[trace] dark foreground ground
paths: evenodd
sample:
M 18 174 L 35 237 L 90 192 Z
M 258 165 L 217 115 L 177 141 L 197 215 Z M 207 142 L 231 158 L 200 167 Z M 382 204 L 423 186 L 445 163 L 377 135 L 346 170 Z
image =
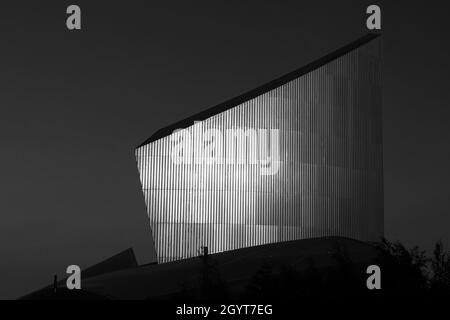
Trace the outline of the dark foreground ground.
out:
M 345 238 L 331 237 L 293 241 L 260 246 L 193 258 L 165 264 L 153 264 L 137 266 L 132 250 L 128 250 L 82 272 L 82 290 L 65 290 L 65 280 L 58 282 L 56 288 L 52 285 L 32 293 L 22 298 L 35 300 L 52 299 L 72 300 L 115 299 L 160 300 L 162 305 L 168 301 L 188 303 L 209 302 L 235 302 L 244 301 L 273 302 L 304 305 L 323 305 L 324 301 L 344 302 L 363 303 L 405 303 L 416 301 L 436 301 L 448 296 L 448 287 L 441 290 L 430 290 L 420 272 L 420 267 L 412 259 L 392 255 L 386 247 Z M 381 267 L 381 290 L 368 290 L 366 283 L 368 276 L 367 267 L 375 264 Z

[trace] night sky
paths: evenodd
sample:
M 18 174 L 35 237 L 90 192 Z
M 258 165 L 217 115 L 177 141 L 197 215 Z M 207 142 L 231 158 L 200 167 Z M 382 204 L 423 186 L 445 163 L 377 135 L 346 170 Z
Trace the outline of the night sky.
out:
M 0 298 L 15 298 L 51 283 L 53 274 L 63 274 L 70 263 L 86 267 L 130 247 L 135 247 L 140 263 L 153 261 L 154 252 L 133 149 L 160 128 L 236 96 L 310 62 L 358 38 L 368 32 L 365 26 L 366 6 L 376 3 L 381 6 L 384 49 L 384 102 L 385 234 L 388 239 L 401 241 L 409 247 L 417 245 L 430 251 L 434 242 L 440 239 L 450 248 L 450 92 L 449 88 L 450 58 L 448 11 L 436 4 L 407 1 L 291 1 L 195 1 L 196 5 L 182 1 L 165 6 L 151 4 L 147 1 L 16 1 L 12 4 L 0 3 L 0 137 L 2 150 L 0 160 Z M 76 4 L 82 8 L 82 31 L 69 31 L 66 27 L 66 6 Z

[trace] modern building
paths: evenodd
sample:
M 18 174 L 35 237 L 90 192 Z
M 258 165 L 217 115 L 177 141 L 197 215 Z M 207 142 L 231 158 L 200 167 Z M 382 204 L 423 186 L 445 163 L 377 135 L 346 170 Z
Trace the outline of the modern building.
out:
M 376 35 L 368 35 L 314 62 L 242 95 L 158 131 L 136 149 L 137 162 L 159 263 L 197 256 L 204 245 L 212 253 L 277 242 L 327 236 L 341 236 L 365 241 L 378 239 L 383 236 L 382 100 L 381 61 L 381 38 Z

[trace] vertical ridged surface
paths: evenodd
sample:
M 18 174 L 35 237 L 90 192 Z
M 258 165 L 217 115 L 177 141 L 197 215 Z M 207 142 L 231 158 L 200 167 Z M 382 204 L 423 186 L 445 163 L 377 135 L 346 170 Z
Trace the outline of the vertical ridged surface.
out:
M 279 171 L 273 175 L 261 175 L 260 166 L 251 164 L 174 164 L 171 157 L 172 144 L 170 135 L 136 149 L 137 162 L 159 263 L 197 256 L 202 246 L 207 246 L 211 253 L 276 242 L 323 236 L 342 236 L 362 240 L 378 240 L 383 234 L 383 192 L 380 55 L 380 39 L 376 39 L 325 65 L 275 89 L 201 122 L 202 130 L 213 128 L 224 132 L 229 128 L 279 129 L 280 160 Z M 197 148 L 202 142 L 193 140 L 192 148 Z M 195 126 L 185 129 L 194 135 Z

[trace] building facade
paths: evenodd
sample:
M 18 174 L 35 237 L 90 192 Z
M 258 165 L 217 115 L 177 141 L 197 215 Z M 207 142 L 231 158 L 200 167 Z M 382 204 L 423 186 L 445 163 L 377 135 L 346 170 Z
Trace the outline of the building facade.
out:
M 197 256 L 204 245 L 212 253 L 277 242 L 327 236 L 340 236 L 363 240 L 378 240 L 383 234 L 382 100 L 381 75 L 381 38 L 375 35 L 368 35 L 308 65 L 247 93 L 159 131 L 136 149 L 137 163 L 159 263 Z

